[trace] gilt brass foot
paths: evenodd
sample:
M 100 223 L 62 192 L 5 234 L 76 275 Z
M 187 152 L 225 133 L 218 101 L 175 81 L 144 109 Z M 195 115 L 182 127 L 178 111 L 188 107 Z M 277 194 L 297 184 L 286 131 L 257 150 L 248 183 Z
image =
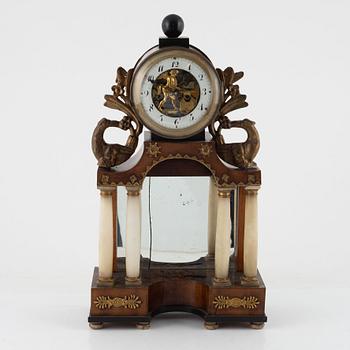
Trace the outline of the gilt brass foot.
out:
M 207 322 L 207 320 L 204 324 L 205 328 L 209 330 L 214 330 L 218 328 L 219 326 L 217 322 Z
M 262 329 L 264 327 L 265 323 L 263 322 L 251 322 L 249 325 L 251 329 Z
M 138 322 L 137 324 L 136 322 L 136 327 L 139 329 L 146 330 L 150 328 L 150 322 Z
M 89 324 L 90 328 L 95 330 L 100 329 L 102 329 L 104 326 L 103 322 L 90 322 Z

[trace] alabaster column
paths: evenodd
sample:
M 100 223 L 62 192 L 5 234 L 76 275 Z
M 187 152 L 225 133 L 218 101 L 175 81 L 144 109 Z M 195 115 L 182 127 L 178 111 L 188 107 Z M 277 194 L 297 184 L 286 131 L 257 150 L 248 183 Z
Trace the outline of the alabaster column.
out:
M 140 265 L 141 243 L 141 202 L 140 189 L 131 188 L 127 188 L 127 202 L 126 233 L 125 250 L 126 258 L 125 256 L 126 268 L 126 281 L 130 283 L 134 283 L 139 282 L 140 278 Z
M 252 186 L 250 187 L 246 187 L 245 210 L 244 238 L 243 269 L 244 275 L 242 279 L 242 284 L 257 284 L 257 260 L 258 238 L 258 226 L 257 217 L 258 213 L 257 202 L 257 195 L 259 187 Z
M 112 282 L 113 264 L 113 202 L 112 189 L 108 190 L 100 190 L 100 213 L 99 236 L 99 284 L 107 284 Z
M 215 252 L 215 238 L 216 234 L 217 212 L 217 196 L 218 198 L 216 185 L 213 177 L 210 177 L 209 182 L 209 187 L 208 210 L 208 255 L 210 256 L 214 256 Z
M 237 249 L 237 241 L 238 243 L 237 235 L 238 227 L 237 229 L 238 215 L 238 209 L 237 211 L 238 205 L 238 189 L 236 188 L 233 192 L 233 212 L 234 210 L 233 219 L 234 217 L 233 224 L 233 237 L 234 249 Z M 231 245 L 232 247 L 232 244 Z
M 229 272 L 230 250 L 230 245 L 231 241 L 230 237 L 231 231 L 230 203 L 230 191 L 226 190 L 219 190 L 217 197 L 217 221 L 216 228 L 215 251 L 215 283 L 229 283 Z

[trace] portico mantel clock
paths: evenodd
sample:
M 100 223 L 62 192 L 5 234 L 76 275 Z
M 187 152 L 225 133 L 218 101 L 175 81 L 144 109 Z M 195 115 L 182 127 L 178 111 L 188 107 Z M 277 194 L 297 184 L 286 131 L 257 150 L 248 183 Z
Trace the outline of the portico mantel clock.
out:
M 95 269 L 92 282 L 89 323 L 92 328 L 102 328 L 105 323 L 133 322 L 140 328 L 148 328 L 153 317 L 160 313 L 174 311 L 191 312 L 204 318 L 206 328 L 214 329 L 223 323 L 244 322 L 255 328 L 261 328 L 266 321 L 265 308 L 265 287 L 257 268 L 257 193 L 261 183 L 261 173 L 254 160 L 259 148 L 259 136 L 253 122 L 248 119 L 234 120 L 227 113 L 247 106 L 246 96 L 241 94 L 236 83 L 244 74 L 229 67 L 224 70 L 216 69 L 204 53 L 190 44 L 188 38 L 180 37 L 184 26 L 182 19 L 176 15 L 168 15 L 163 21 L 162 26 L 166 37 L 159 39 L 158 45 L 147 51 L 137 62 L 133 69 L 127 71 L 120 67 L 117 71 L 116 84 L 112 86 L 112 94 L 105 96 L 105 106 L 122 112 L 123 116 L 117 120 L 101 119 L 95 128 L 92 139 L 92 149 L 98 161 L 97 184 L 100 194 L 99 264 Z M 209 180 L 208 217 L 208 230 L 202 234 L 208 236 L 208 254 L 197 261 L 188 263 L 151 263 L 149 259 L 141 256 L 141 208 L 140 195 L 145 177 L 207 176 Z M 117 251 L 119 226 L 116 201 L 118 187 L 123 187 L 127 190 L 125 248 L 125 257 L 118 257 Z M 129 132 L 126 144 L 109 144 L 104 139 L 104 131 L 111 126 Z M 226 143 L 222 135 L 222 129 L 241 128 L 247 132 L 247 138 L 245 142 Z M 148 129 L 144 134 L 144 140 L 140 151 L 136 152 L 138 141 L 144 127 Z M 230 252 L 234 244 L 234 253 Z

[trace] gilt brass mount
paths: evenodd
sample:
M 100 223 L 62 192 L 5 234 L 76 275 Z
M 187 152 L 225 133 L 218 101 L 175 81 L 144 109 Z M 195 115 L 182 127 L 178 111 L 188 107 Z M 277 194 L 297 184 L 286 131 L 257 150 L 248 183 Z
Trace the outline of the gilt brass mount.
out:
M 216 70 L 223 86 L 222 104 L 217 114 L 215 114 L 209 126 L 209 130 L 215 142 L 215 148 L 221 159 L 230 164 L 242 168 L 248 168 L 257 166 L 253 160 L 258 152 L 260 145 L 259 135 L 254 122 L 248 119 L 238 120 L 230 120 L 226 114 L 230 112 L 247 106 L 246 96 L 241 94 L 238 87 L 235 83 L 243 77 L 243 72 L 234 72 L 232 68 L 228 67 L 223 72 L 220 68 Z M 98 165 L 102 167 L 111 167 L 121 164 L 131 157 L 135 151 L 138 143 L 138 137 L 142 131 L 143 125 L 130 101 L 130 86 L 133 74 L 133 69 L 127 71 L 120 66 L 117 71 L 116 85 L 112 86 L 113 95 L 105 95 L 105 106 L 110 108 L 119 110 L 126 114 L 121 120 L 117 121 L 104 118 L 100 120 L 95 129 L 92 139 L 92 147 L 94 154 L 98 161 Z M 175 117 L 190 113 L 196 106 L 200 92 L 196 84 L 196 80 L 191 78 L 191 74 L 174 69 L 164 72 L 157 77 L 152 92 L 155 106 L 165 114 Z M 110 127 L 115 127 L 129 132 L 130 134 L 125 145 L 106 143 L 103 137 L 105 130 Z M 226 143 L 221 133 L 222 129 L 229 129 L 231 128 L 241 128 L 245 130 L 248 136 L 246 142 L 236 143 Z
M 224 71 L 217 69 L 218 74 L 224 86 L 223 98 L 223 102 L 216 119 L 213 120 L 209 127 L 209 130 L 215 140 L 217 152 L 222 159 L 228 163 L 241 168 L 246 168 L 255 167 L 256 165 L 253 161 L 258 152 L 260 145 L 259 135 L 254 122 L 248 119 L 240 120 L 230 120 L 226 114 L 232 111 L 242 108 L 247 107 L 246 96 L 241 94 L 239 90 L 239 86 L 234 84 L 243 77 L 244 73 L 242 72 L 235 72 L 231 67 L 227 67 Z M 243 128 L 247 133 L 248 136 L 246 141 L 241 143 L 226 143 L 221 133 L 222 129 L 236 128 Z
M 102 167 L 112 167 L 122 163 L 129 159 L 136 149 L 138 142 L 138 137 L 142 131 L 143 126 L 139 121 L 130 103 L 129 92 L 130 82 L 133 72 L 132 68 L 128 72 L 121 67 L 119 67 L 117 71 L 116 85 L 112 86 L 113 95 L 105 95 L 105 106 L 114 109 L 116 109 L 126 114 L 120 121 L 110 120 L 104 118 L 99 121 L 94 131 L 92 138 L 92 149 L 95 156 L 98 161 L 98 165 Z M 125 131 L 128 130 L 130 134 L 124 146 L 117 143 L 113 144 L 108 144 L 103 138 L 105 130 L 110 127 L 115 127 Z

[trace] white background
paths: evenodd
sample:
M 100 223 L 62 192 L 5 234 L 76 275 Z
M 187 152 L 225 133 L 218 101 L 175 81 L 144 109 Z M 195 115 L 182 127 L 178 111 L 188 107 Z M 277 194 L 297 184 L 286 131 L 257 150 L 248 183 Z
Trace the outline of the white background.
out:
M 0 5 L 0 85 L 1 150 L 0 195 L 1 200 L 0 255 L 0 349 L 113 349 L 117 348 L 180 349 L 223 347 L 246 349 L 348 349 L 350 307 L 348 174 L 349 94 L 349 1 L 156 1 L 2 1 Z M 155 319 L 149 332 L 126 327 L 92 331 L 87 326 L 90 280 L 93 267 L 97 261 L 98 194 L 95 187 L 96 162 L 90 150 L 90 138 L 97 121 L 103 116 L 118 116 L 103 107 L 103 96 L 113 83 L 117 66 L 132 67 L 141 54 L 156 43 L 161 33 L 160 24 L 163 17 L 172 11 L 182 15 L 185 21 L 184 35 L 189 36 L 192 43 L 207 53 L 217 67 L 232 66 L 247 73 L 240 84 L 242 92 L 248 95 L 249 107 L 234 114 L 236 118 L 248 117 L 256 121 L 263 143 L 257 161 L 263 171 L 263 186 L 260 192 L 260 236 L 259 267 L 267 285 L 267 313 L 270 321 L 262 331 L 227 326 L 214 332 L 205 331 L 200 320 L 193 316 L 169 316 Z

